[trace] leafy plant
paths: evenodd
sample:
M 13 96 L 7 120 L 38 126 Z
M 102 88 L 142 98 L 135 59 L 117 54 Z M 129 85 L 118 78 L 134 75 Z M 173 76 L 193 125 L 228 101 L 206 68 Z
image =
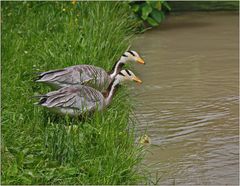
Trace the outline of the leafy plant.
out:
M 166 11 L 170 11 L 171 9 L 167 2 L 163 0 L 159 1 L 152 1 L 146 0 L 148 1 L 134 1 L 130 2 L 130 4 L 131 8 L 136 15 L 143 21 L 148 23 L 151 26 L 158 26 L 165 18 L 165 13 Z

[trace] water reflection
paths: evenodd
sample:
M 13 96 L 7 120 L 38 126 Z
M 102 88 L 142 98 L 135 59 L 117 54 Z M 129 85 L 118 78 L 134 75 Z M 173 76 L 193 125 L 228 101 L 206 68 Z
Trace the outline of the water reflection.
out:
M 238 115 L 238 104 L 239 100 L 238 87 L 238 17 L 237 13 L 221 13 L 186 13 L 179 15 L 171 15 L 165 23 L 158 29 L 151 30 L 142 35 L 136 40 L 134 48 L 144 56 L 147 64 L 144 68 L 136 65 L 136 71 L 144 81 L 141 89 L 133 89 L 133 94 L 137 94 L 136 99 L 137 104 L 136 115 L 139 122 L 139 133 L 147 130 L 147 134 L 151 137 L 152 141 L 150 148 L 151 153 L 147 155 L 145 162 L 151 165 L 152 172 L 157 171 L 162 175 L 160 183 L 164 184 L 238 184 L 239 160 L 239 149 L 238 138 L 239 134 Z

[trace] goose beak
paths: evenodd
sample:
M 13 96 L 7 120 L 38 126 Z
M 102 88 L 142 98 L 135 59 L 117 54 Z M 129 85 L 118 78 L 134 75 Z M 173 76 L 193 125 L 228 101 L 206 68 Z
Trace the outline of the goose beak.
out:
M 139 84 L 143 83 L 142 82 L 139 78 L 135 76 L 135 77 L 132 78 L 133 81 L 135 81 Z
M 141 64 L 145 64 L 144 60 L 142 58 L 138 57 L 137 59 L 136 57 L 137 62 Z

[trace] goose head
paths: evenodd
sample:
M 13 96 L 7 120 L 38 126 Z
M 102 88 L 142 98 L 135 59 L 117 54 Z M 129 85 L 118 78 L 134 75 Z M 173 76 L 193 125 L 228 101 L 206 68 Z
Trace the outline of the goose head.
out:
M 119 83 L 120 84 L 125 81 L 134 81 L 138 83 L 142 83 L 142 82 L 132 71 L 125 69 L 123 70 L 121 70 L 117 75 L 115 78 L 116 83 Z
M 134 81 L 140 84 L 141 83 L 143 82 L 131 71 L 126 69 L 125 69 L 123 70 L 122 70 L 118 73 L 110 84 L 106 91 L 106 92 L 103 93 L 103 94 L 106 99 L 106 105 L 108 105 L 110 103 L 113 96 L 120 84 L 121 84 L 126 81 Z
M 143 60 L 137 52 L 132 50 L 128 50 L 130 51 L 127 51 L 121 56 L 120 61 L 125 64 L 125 63 L 132 62 L 136 62 L 140 64 L 145 64 L 144 60 Z
M 141 64 L 145 64 L 145 62 L 144 61 L 136 51 L 130 50 L 132 51 L 127 51 L 123 54 L 119 60 L 120 61 L 117 61 L 110 72 L 108 72 L 109 75 L 111 79 L 115 79 L 114 78 L 121 70 L 124 65 L 124 64 L 132 62 L 136 62 Z

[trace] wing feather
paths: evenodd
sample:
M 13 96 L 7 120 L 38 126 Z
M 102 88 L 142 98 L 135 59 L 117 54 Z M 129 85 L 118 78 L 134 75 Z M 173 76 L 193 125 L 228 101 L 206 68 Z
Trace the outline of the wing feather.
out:
M 87 111 L 92 111 L 96 109 L 102 109 L 104 105 L 104 98 L 102 94 L 98 91 L 90 87 L 84 86 L 68 86 L 70 87 L 65 87 L 60 89 L 56 91 L 50 92 L 48 94 L 41 96 L 39 104 L 41 105 L 50 108 L 54 108 L 60 111 L 60 112 L 64 110 L 64 112 L 72 113 L 73 110 L 77 111 L 78 115 L 80 112 L 80 114 Z
M 87 85 L 98 89 L 99 90 L 104 90 L 109 83 L 110 82 L 109 77 L 106 71 L 101 68 L 90 65 L 78 65 L 74 66 L 58 70 L 54 70 L 41 73 L 37 82 L 41 82 L 46 83 L 57 86 L 58 87 L 64 87 L 66 86 L 79 84 L 82 85 Z

